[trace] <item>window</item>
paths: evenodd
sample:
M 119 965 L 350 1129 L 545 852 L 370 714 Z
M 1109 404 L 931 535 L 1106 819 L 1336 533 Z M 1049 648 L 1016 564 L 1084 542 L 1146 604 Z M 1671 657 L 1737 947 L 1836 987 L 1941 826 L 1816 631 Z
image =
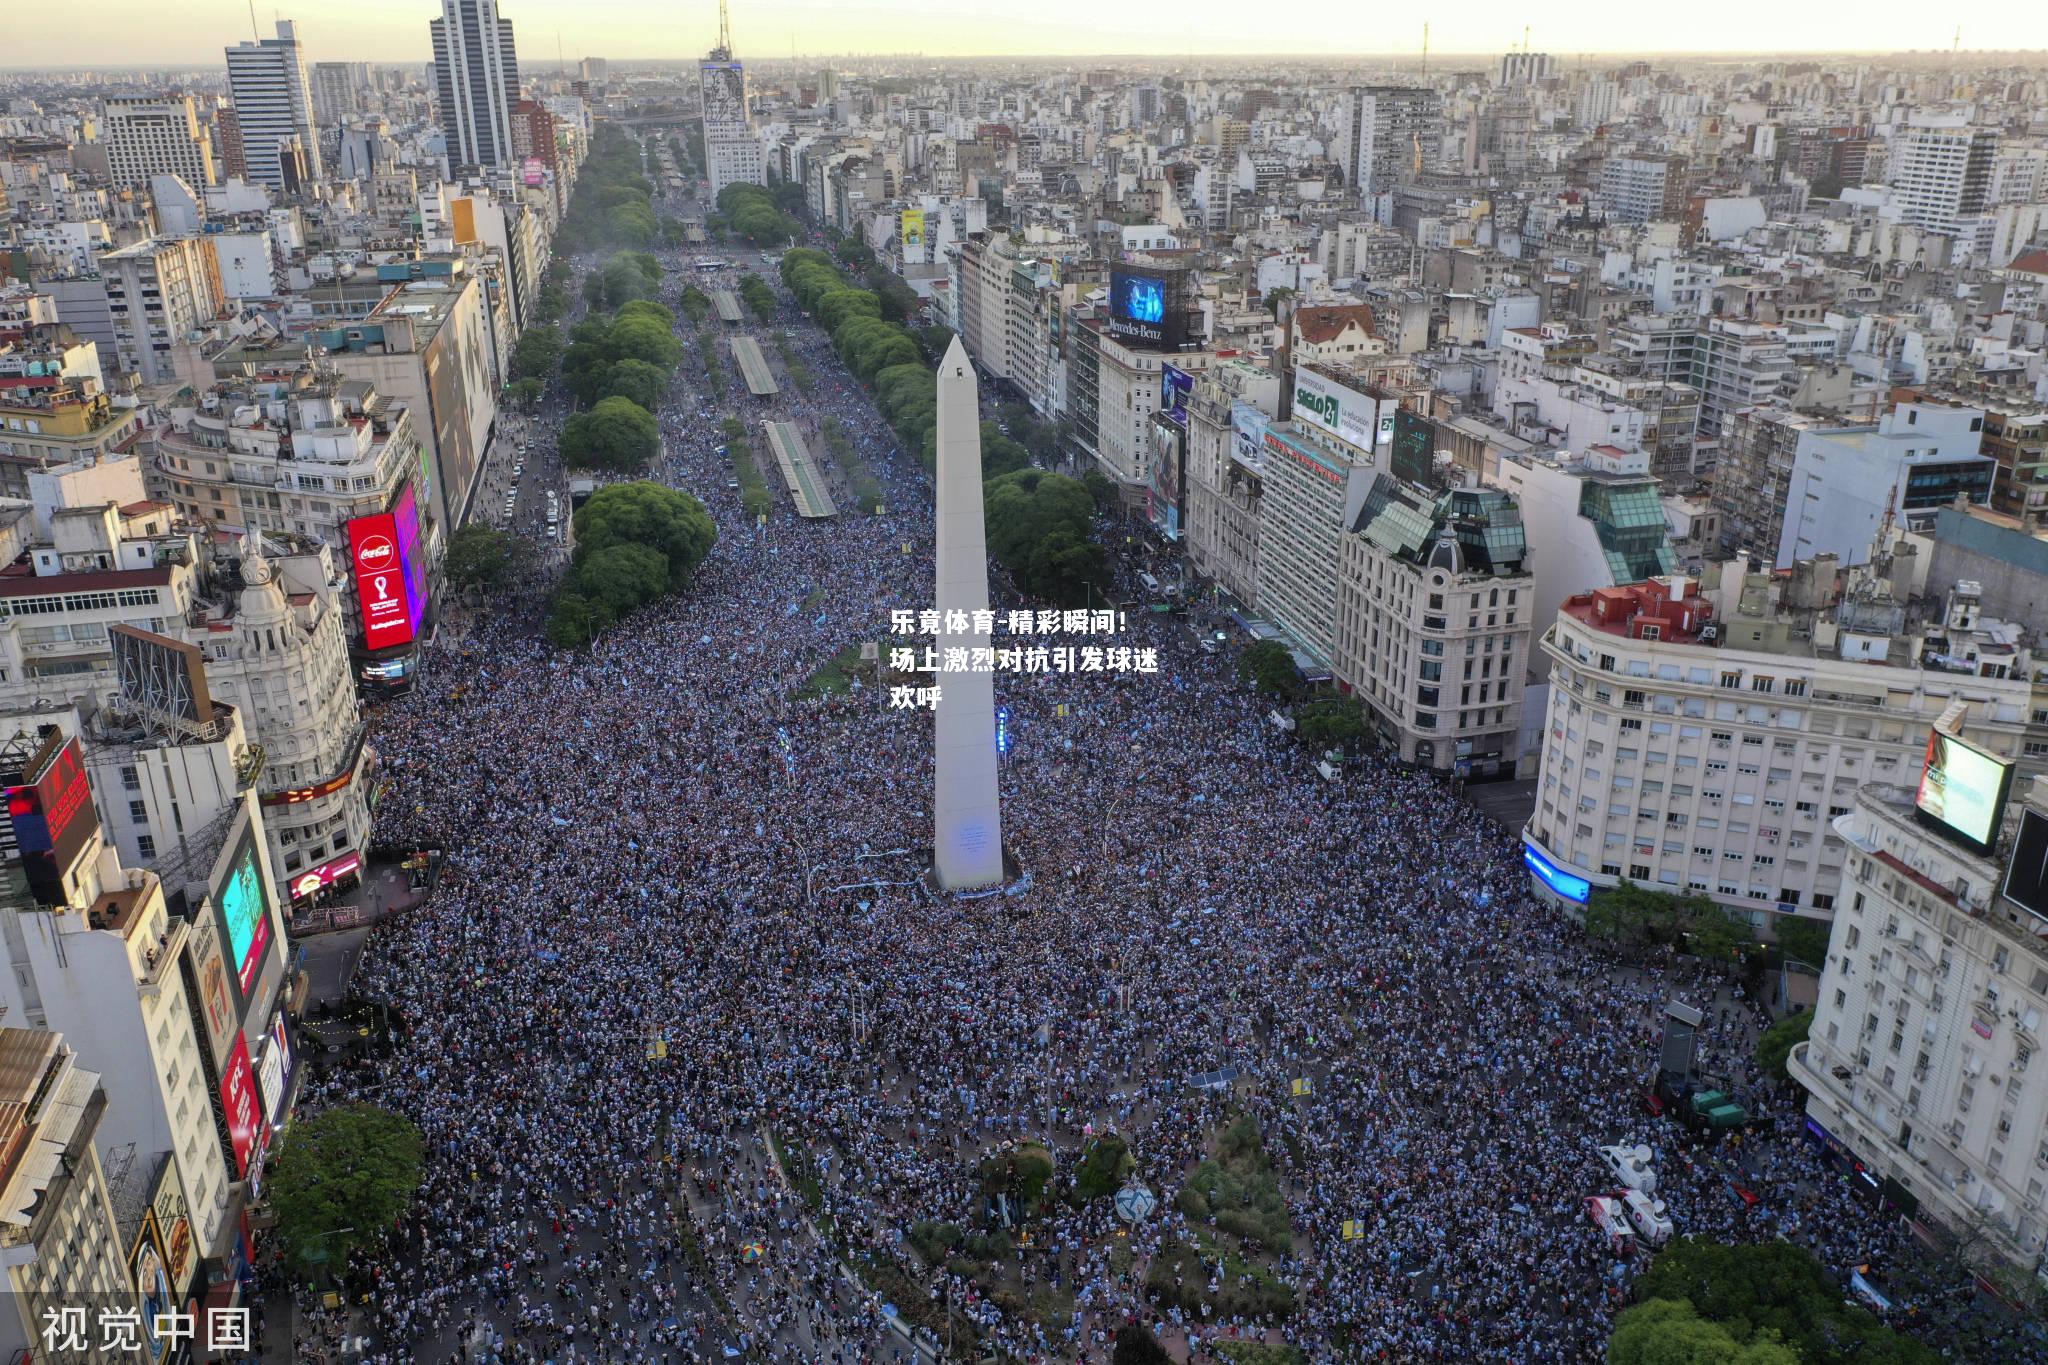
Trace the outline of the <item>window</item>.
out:
M 1775 678 L 1760 675 L 1752 678 L 1751 683 L 1751 690 L 1756 692 L 1767 693 L 1774 691 L 1775 687 Z
M 1719 686 L 1724 689 L 1738 689 L 1741 685 L 1741 674 L 1737 672 L 1721 672 Z
M 134 800 L 129 803 L 129 813 L 131 820 L 137 823 L 147 823 L 147 806 L 142 800 Z
M 154 860 L 156 853 L 153 837 L 146 835 L 138 836 L 137 846 L 140 856 L 146 860 Z
M 132 791 L 139 790 L 139 773 L 134 765 L 123 765 L 120 769 L 121 779 L 124 789 Z
M 1807 681 L 1799 679 L 1787 679 L 1782 690 L 1784 695 L 1792 697 L 1802 697 L 1806 694 Z

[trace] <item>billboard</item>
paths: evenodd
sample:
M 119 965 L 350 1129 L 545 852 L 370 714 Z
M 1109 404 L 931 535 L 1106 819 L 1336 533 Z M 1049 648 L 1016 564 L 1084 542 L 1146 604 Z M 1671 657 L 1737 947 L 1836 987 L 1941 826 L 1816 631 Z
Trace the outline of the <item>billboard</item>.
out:
M 271 936 L 271 915 L 257 848 L 245 828 L 224 881 L 216 889 L 215 898 L 226 933 L 227 959 L 239 984 L 242 1001 L 249 1000 Z
M 1115 266 L 1111 271 L 1109 296 L 1110 308 L 1109 331 L 1119 338 L 1154 345 L 1178 344 L 1180 319 L 1173 312 L 1172 288 L 1167 272 Z
M 161 1361 L 170 1343 L 169 1332 L 159 1335 L 159 1319 L 177 1311 L 180 1302 L 175 1296 L 154 1209 L 145 1209 L 134 1243 L 129 1250 L 129 1268 L 141 1301 L 142 1331 L 146 1361 Z
M 167 1154 L 160 1164 L 158 1178 L 151 1197 L 151 1210 L 155 1219 L 165 1270 L 173 1300 L 182 1304 L 193 1281 L 198 1262 L 193 1229 L 177 1165 Z
M 1255 469 L 1263 469 L 1264 437 L 1266 415 L 1254 405 L 1239 399 L 1233 401 L 1231 411 L 1234 458 Z
M 2003 895 L 2039 919 L 2048 920 L 2048 818 L 2031 809 L 2024 809 L 2002 887 Z
M 1377 440 L 1378 401 L 1329 377 L 1306 367 L 1296 369 L 1293 414 L 1296 420 L 1364 450 L 1372 450 Z
M 925 228 L 925 213 L 921 210 L 903 210 L 899 216 L 899 227 L 901 243 L 906 252 L 916 251 L 921 252 L 923 247 Z
M 737 61 L 704 60 L 699 63 L 703 126 L 707 136 L 722 131 L 744 130 L 747 123 L 747 86 L 743 64 Z
M 419 547 L 420 529 L 415 492 L 409 482 L 403 489 L 393 512 L 400 566 L 408 608 L 415 632 L 425 618 L 427 587 L 425 575 L 425 556 Z
M 1163 364 L 1161 370 L 1160 392 L 1157 404 L 1157 413 L 1173 422 L 1186 426 L 1186 406 L 1194 382 L 1191 374 L 1169 364 Z
M 1993 850 L 2013 776 L 2013 765 L 1937 728 L 1931 731 L 1915 803 L 1917 817 L 1954 840 L 1983 854 Z
M 1393 413 L 1393 438 L 1391 456 L 1391 472 L 1396 479 L 1415 485 L 1434 486 L 1434 427 L 1429 420 L 1414 412 L 1397 408 Z
M 235 1161 L 237 1178 L 247 1177 L 256 1150 L 260 1123 L 259 1100 L 245 1040 L 238 1033 L 220 1083 L 220 1098 Z
M 1151 425 L 1155 441 L 1155 456 L 1147 492 L 1148 515 L 1151 524 L 1170 540 L 1177 540 L 1181 534 L 1185 484 L 1185 446 L 1187 438 L 1186 428 L 1160 419 Z
M 100 826 L 77 740 L 50 726 L 39 747 L 23 767 L 19 783 L 4 789 L 12 835 L 29 883 L 42 900 L 63 899 L 62 880 Z
M 408 589 L 402 567 L 395 516 L 388 512 L 353 519 L 347 524 L 351 558 L 362 613 L 365 648 L 372 651 L 409 644 L 417 637 L 417 623 L 410 614 Z
M 255 1072 L 265 1120 L 274 1125 L 282 1123 L 290 1069 L 290 1051 L 286 1016 L 281 1009 L 266 1037 Z
M 205 1027 L 216 1073 L 225 1068 L 231 1041 L 240 1028 L 236 1000 L 229 985 L 217 921 L 212 917 L 201 915 L 194 920 L 191 955 L 195 970 L 196 996 Z
M 157 716 L 200 726 L 210 725 L 214 716 L 201 650 L 197 646 L 124 624 L 113 624 L 108 627 L 113 663 L 120 694 L 126 702 Z

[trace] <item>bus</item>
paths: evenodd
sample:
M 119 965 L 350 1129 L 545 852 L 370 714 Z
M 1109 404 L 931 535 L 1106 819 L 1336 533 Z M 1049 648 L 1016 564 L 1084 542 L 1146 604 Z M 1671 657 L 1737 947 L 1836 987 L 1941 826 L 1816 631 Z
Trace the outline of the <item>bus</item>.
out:
M 722 259 L 714 258 L 698 258 L 692 261 L 693 268 L 702 271 L 714 271 L 728 267 L 730 263 Z

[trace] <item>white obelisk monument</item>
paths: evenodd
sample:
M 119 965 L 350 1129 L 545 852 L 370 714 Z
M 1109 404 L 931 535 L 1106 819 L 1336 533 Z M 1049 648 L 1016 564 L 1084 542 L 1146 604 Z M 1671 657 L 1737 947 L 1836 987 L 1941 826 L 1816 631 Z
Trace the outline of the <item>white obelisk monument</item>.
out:
M 934 675 L 940 689 L 935 721 L 934 867 L 939 885 L 948 891 L 1000 884 L 1004 876 L 992 671 L 955 671 Z M 941 615 L 941 633 L 935 645 L 942 660 L 950 649 L 987 650 L 991 634 L 973 630 L 974 614 L 989 610 L 989 601 L 977 383 L 966 349 L 956 336 L 937 372 L 937 488 L 935 604 Z M 963 614 L 966 628 L 958 632 L 947 628 L 955 613 Z

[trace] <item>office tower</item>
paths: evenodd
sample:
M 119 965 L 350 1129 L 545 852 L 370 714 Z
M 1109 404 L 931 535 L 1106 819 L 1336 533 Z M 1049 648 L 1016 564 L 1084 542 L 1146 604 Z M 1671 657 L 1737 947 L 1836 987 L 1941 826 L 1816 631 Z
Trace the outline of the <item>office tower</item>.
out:
M 176 95 L 159 98 L 112 98 L 105 103 L 107 153 L 113 184 L 123 188 L 141 187 L 157 174 L 175 174 L 197 189 L 217 183 L 213 151 L 200 123 L 190 96 Z
M 512 21 L 499 17 L 495 0 L 443 0 L 443 17 L 430 23 L 434 57 L 434 76 L 442 126 L 448 137 L 449 160 L 458 166 L 495 167 L 512 165 L 511 111 L 520 96 Z
M 607 79 L 608 67 L 607 59 L 594 57 L 584 57 L 579 64 L 579 78 L 587 82 L 602 83 Z
M 1609 216 L 1619 222 L 1632 223 L 1678 219 L 1686 207 L 1684 158 L 1659 156 L 1615 156 L 1606 161 L 1602 168 L 1600 196 Z
M 1423 87 L 1350 87 L 1341 99 L 1338 112 L 1339 146 L 1344 172 L 1361 194 L 1380 194 L 1435 160 L 1441 147 L 1440 99 L 1436 92 Z
M 321 170 L 307 74 L 293 21 L 278 20 L 276 38 L 241 43 L 226 50 L 230 89 L 238 120 L 244 157 L 251 179 L 282 191 L 287 185 L 280 149 L 295 141 L 304 154 L 307 173 L 317 180 Z
M 315 62 L 311 68 L 314 112 L 323 125 L 338 125 L 344 118 L 363 112 L 360 91 L 367 84 L 365 64 L 346 62 Z
M 700 64 L 700 87 L 707 176 L 714 199 L 729 183 L 766 184 L 765 159 L 750 122 L 746 76 L 742 63 L 732 57 L 725 7 L 721 3 L 719 43 Z
M 1960 220 L 1986 211 L 1998 146 L 1998 129 L 1973 126 L 1967 114 L 1914 114 L 1894 140 L 1888 182 L 1896 191 L 1902 222 L 1940 232 L 1954 232 Z

